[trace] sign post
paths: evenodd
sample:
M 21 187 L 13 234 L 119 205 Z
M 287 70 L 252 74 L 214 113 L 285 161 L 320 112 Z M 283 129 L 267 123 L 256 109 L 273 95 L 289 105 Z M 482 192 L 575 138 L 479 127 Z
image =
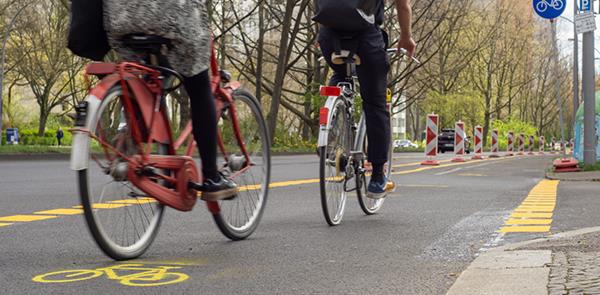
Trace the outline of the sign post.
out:
M 591 0 L 580 0 L 580 8 L 582 13 L 577 15 L 576 21 L 578 34 L 583 34 L 583 71 L 582 84 L 584 104 L 584 147 L 583 151 L 584 161 L 586 165 L 595 165 L 597 160 L 596 151 L 595 116 L 595 72 L 594 31 L 596 30 L 595 17 L 593 10 L 593 4 Z

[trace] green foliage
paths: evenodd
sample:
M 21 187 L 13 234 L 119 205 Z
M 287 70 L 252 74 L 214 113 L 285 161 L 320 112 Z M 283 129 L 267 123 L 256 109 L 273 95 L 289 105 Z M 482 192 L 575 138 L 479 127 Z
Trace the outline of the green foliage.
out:
M 536 135 L 537 131 L 536 127 L 529 123 L 525 122 L 512 118 L 503 121 L 501 120 L 494 120 L 492 123 L 492 129 L 498 129 L 499 135 L 499 139 L 498 141 L 500 150 L 505 150 L 507 146 L 507 140 L 509 131 L 514 131 L 514 135 L 515 149 L 517 146 L 517 138 L 518 134 L 522 133 L 527 136 L 532 135 Z M 488 143 L 492 144 L 491 143 L 491 137 L 492 135 L 490 130 L 488 137 Z
M 480 97 L 474 91 L 461 91 L 460 93 L 442 94 L 434 91 L 429 93 L 428 98 L 425 102 L 424 111 L 428 114 L 434 113 L 440 115 L 440 128 L 454 128 L 455 122 L 462 121 L 466 123 L 466 131 L 483 121 L 484 117 L 484 112 Z
M 582 163 L 580 163 L 581 168 L 582 166 L 583 171 L 600 171 L 600 162 L 598 162 L 594 165 L 586 165 Z
M 19 145 L 32 146 L 51 146 L 59 144 L 56 137 L 56 130 L 47 130 L 44 137 L 38 136 L 38 129 L 25 129 L 23 130 L 19 129 Z M 62 144 L 66 146 L 71 145 L 72 139 L 72 134 L 66 130 L 63 129 L 64 136 L 62 140 Z M 6 142 L 6 131 L 3 131 L 2 136 L 2 144 L 4 145 Z
M 2 145 L 0 148 L 0 154 L 41 154 L 56 153 L 67 154 L 71 152 L 70 147 L 47 146 L 33 145 Z

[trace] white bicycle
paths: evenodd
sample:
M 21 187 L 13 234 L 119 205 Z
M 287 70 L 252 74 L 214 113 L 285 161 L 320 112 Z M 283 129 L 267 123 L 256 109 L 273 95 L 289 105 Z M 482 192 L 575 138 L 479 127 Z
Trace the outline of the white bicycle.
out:
M 563 0 L 542 0 L 536 4 L 536 9 L 540 12 L 544 12 L 549 8 L 547 7 L 551 7 L 556 10 L 561 10 L 564 6 L 565 4 Z

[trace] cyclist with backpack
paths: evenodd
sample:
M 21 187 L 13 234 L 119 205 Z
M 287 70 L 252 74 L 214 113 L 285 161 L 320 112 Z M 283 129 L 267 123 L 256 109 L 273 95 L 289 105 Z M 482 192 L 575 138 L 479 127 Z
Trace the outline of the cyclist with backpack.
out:
M 347 50 L 351 56 L 355 54 L 359 56 L 361 64 L 357 66 L 357 71 L 366 119 L 368 142 L 368 157 L 373 169 L 367 196 L 374 199 L 385 198 L 388 192 L 393 190 L 394 184 L 385 178 L 384 169 L 390 146 L 390 114 L 386 105 L 387 76 L 390 66 L 386 49 L 389 43 L 388 36 L 380 27 L 383 23 L 385 5 L 384 0 L 352 0 L 348 1 L 330 0 L 317 0 L 317 13 L 313 19 L 320 24 L 318 42 L 325 59 L 334 72 L 328 85 L 334 86 L 345 81 L 346 73 L 346 66 L 332 63 L 332 55 L 339 55 L 342 50 Z M 412 37 L 412 11 L 409 0 L 394 0 L 398 16 L 398 20 L 401 30 L 401 37 L 397 46 L 406 50 L 410 57 L 414 54 L 416 44 Z

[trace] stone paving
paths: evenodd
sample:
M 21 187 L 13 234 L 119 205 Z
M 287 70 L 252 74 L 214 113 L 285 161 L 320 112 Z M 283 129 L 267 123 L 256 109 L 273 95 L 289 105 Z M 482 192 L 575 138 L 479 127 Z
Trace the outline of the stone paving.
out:
M 583 236 L 547 242 L 542 242 L 529 246 L 523 248 L 528 249 L 548 249 L 553 251 L 553 258 L 550 267 L 550 275 L 548 285 L 548 294 L 553 295 L 600 294 L 600 233 L 594 233 Z

